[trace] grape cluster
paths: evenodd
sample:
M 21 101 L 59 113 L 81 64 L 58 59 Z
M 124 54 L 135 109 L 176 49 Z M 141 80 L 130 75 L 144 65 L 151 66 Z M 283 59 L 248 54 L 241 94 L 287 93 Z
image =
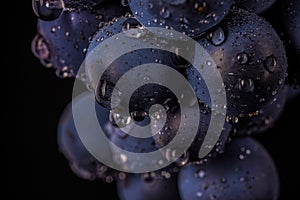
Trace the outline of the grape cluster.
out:
M 300 0 L 119 0 L 32 0 L 32 7 L 38 18 L 37 33 L 32 42 L 32 51 L 45 67 L 54 69 L 58 78 L 75 78 L 84 82 L 93 92 L 78 96 L 64 111 L 58 124 L 58 142 L 60 150 L 68 160 L 74 173 L 83 179 L 92 180 L 102 180 L 108 183 L 116 181 L 120 199 L 247 199 L 279 199 L 279 177 L 271 157 L 263 146 L 250 136 L 263 133 L 270 129 L 279 117 L 288 99 L 298 97 L 300 93 L 300 66 L 296 59 L 300 56 Z M 168 88 L 157 84 L 147 84 L 136 89 L 130 98 L 129 105 L 130 119 L 141 125 L 149 124 L 152 119 L 148 112 L 153 105 L 161 105 L 167 110 L 165 124 L 153 137 L 139 138 L 127 134 L 119 125 L 123 123 L 125 127 L 129 119 L 117 116 L 111 105 L 111 98 L 117 82 L 127 72 L 138 66 L 149 63 L 157 63 L 166 65 L 178 72 L 188 81 L 195 93 L 197 99 L 191 99 L 191 104 L 198 104 L 201 116 L 195 140 L 181 157 L 165 168 L 155 171 L 139 174 L 127 173 L 113 169 L 100 162 L 86 149 L 77 132 L 71 107 L 84 111 L 80 106 L 89 98 L 95 98 L 95 108 L 98 122 L 108 138 L 113 144 L 126 151 L 137 153 L 146 153 L 154 151 L 170 143 L 175 136 L 180 122 L 181 110 L 178 97 Z M 211 104 L 210 94 L 202 76 L 191 63 L 174 53 L 157 49 L 146 49 L 134 50 L 119 57 L 110 64 L 101 77 L 92 77 L 91 67 L 87 66 L 85 75 L 78 71 L 86 57 L 99 45 L 114 35 L 135 28 L 145 29 L 148 27 L 156 27 L 175 30 L 194 39 L 209 53 L 222 77 L 226 93 L 227 103 L 227 112 L 223 130 L 217 143 L 206 157 L 199 159 L 198 154 L 207 132 L 213 114 Z M 93 88 L 87 82 L 92 79 L 99 79 L 98 85 Z M 166 79 L 168 74 L 161 73 L 156 75 Z

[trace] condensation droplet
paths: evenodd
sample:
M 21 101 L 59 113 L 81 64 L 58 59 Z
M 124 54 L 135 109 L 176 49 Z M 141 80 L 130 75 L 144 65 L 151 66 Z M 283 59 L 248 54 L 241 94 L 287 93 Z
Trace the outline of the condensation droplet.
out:
M 213 32 L 209 34 L 209 38 L 212 44 L 216 45 L 217 46 L 222 44 L 225 40 L 225 35 L 223 29 L 219 27 L 220 28 L 218 28 Z
M 254 90 L 255 89 L 254 82 L 252 79 L 248 78 L 244 79 L 239 79 L 238 82 L 238 89 L 243 92 L 248 93 L 252 93 Z
M 240 53 L 236 56 L 236 58 L 238 63 L 244 65 L 242 64 L 246 64 L 248 61 L 248 54 L 244 52 Z
M 128 0 L 121 0 L 121 4 L 124 6 L 128 6 L 129 4 Z
M 273 55 L 271 55 L 267 57 L 266 58 L 264 62 L 264 66 L 266 70 L 270 73 L 274 73 L 277 65 L 276 57 L 272 54 Z
M 204 170 L 199 170 L 197 173 L 197 177 L 202 178 L 206 177 L 204 176 L 206 175 Z
M 172 16 L 171 15 L 171 14 L 169 10 L 167 10 L 169 9 L 165 7 L 161 9 L 160 14 L 164 19 L 166 19 Z
M 201 192 L 196 192 L 196 196 L 199 198 L 203 196 L 203 193 Z

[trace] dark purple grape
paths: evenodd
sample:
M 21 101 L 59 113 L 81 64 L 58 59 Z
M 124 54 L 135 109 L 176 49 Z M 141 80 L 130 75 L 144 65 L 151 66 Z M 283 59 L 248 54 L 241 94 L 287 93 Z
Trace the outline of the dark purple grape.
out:
M 64 9 L 64 4 L 63 0 L 32 0 L 32 7 L 34 12 L 40 20 L 49 21 L 57 19 L 60 16 Z
M 274 125 L 281 115 L 284 109 L 286 103 L 288 91 L 289 91 L 288 87 L 285 86 L 285 87 L 281 89 L 278 93 L 277 98 L 261 108 L 260 110 L 247 116 L 239 118 L 239 122 L 235 124 L 234 125 L 234 132 L 238 134 L 244 135 L 248 135 L 261 133 L 266 131 Z
M 118 173 L 114 170 L 109 168 L 101 163 L 89 153 L 85 147 L 80 139 L 77 131 L 75 125 L 72 113 L 72 104 L 69 104 L 65 109 L 60 119 L 58 127 L 58 143 L 60 151 L 62 152 L 69 162 L 71 168 L 75 174 L 84 179 L 92 180 L 97 179 L 101 179 L 106 182 L 110 182 L 116 177 Z M 82 102 L 86 102 L 87 98 L 93 98 L 91 94 L 86 94 L 83 96 L 81 96 L 74 100 L 73 105 L 75 109 L 85 109 L 83 108 L 79 108 L 78 105 L 82 106 Z M 97 104 L 95 104 L 100 119 L 99 123 L 103 125 L 105 120 L 105 116 L 107 116 L 109 111 L 101 107 Z M 89 131 L 88 129 L 85 131 Z
M 279 179 L 276 168 L 270 156 L 261 144 L 250 138 L 245 137 L 243 138 L 235 138 L 228 145 L 224 154 L 210 160 L 204 164 L 199 164 L 195 163 L 181 168 L 178 180 L 179 192 L 182 200 L 213 199 L 234 199 L 255 200 L 259 199 L 270 200 L 276 200 L 279 196 Z
M 38 32 L 40 36 L 47 45 L 50 57 L 50 62 L 56 70 L 57 76 L 64 78 L 69 77 L 73 77 L 75 76 L 85 57 L 89 43 L 93 35 L 98 29 L 100 23 L 108 22 L 117 16 L 124 14 L 125 10 L 121 5 L 115 4 L 104 4 L 100 8 L 93 10 L 76 10 L 69 12 L 63 12 L 59 18 L 53 21 L 48 22 L 40 20 L 38 22 Z
M 209 53 L 213 59 L 221 73 L 225 85 L 227 97 L 228 121 L 234 122 L 238 121 L 238 117 L 255 112 L 274 99 L 277 93 L 282 87 L 286 76 L 287 64 L 285 50 L 281 41 L 276 33 L 269 24 L 263 19 L 255 14 L 242 10 L 234 10 L 227 15 L 225 20 L 211 32 L 197 39 L 197 40 Z M 194 67 L 187 67 L 187 74 L 188 78 L 197 96 L 200 100 L 205 96 L 201 93 L 203 84 L 198 80 L 199 74 Z
M 125 180 L 119 181 L 117 182 L 118 192 L 119 196 L 121 200 L 132 200 L 136 199 L 141 200 L 166 200 L 170 199 L 175 200 L 180 199 L 178 192 L 177 185 L 177 174 L 170 174 L 170 177 L 164 178 L 158 176 L 154 173 L 147 173 L 145 174 L 127 174 Z
M 224 17 L 228 11 L 233 1 L 234 0 L 212 0 L 208 1 L 202 0 L 193 0 L 189 1 L 183 0 L 147 0 L 143 1 L 139 0 L 130 0 L 129 3 L 130 8 L 135 17 L 146 27 L 159 27 L 171 29 L 181 32 L 193 37 L 200 35 L 200 34 L 219 23 Z
M 235 3 L 238 7 L 242 8 L 251 12 L 253 12 L 257 14 L 261 13 L 265 11 L 272 6 L 272 4 L 277 0 L 236 0 Z

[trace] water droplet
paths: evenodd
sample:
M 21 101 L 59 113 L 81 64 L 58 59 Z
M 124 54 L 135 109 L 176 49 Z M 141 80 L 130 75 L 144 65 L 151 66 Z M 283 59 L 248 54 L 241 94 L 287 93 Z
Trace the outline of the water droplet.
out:
M 270 73 L 274 73 L 277 65 L 276 57 L 272 54 L 273 55 L 271 55 L 267 57 L 266 58 L 264 62 L 264 66 L 266 70 Z
M 148 8 L 151 9 L 153 8 L 153 3 L 148 2 L 150 3 L 148 3 Z
M 169 10 L 167 9 L 169 8 L 165 8 L 165 7 L 161 9 L 160 14 L 164 19 L 166 19 L 172 16 L 171 15 L 171 14 Z
M 251 154 L 251 150 L 249 149 L 247 149 L 246 152 L 247 155 L 250 155 Z
M 108 176 L 105 178 L 105 182 L 108 183 L 112 183 L 113 181 L 113 177 L 112 176 Z
M 201 192 L 196 192 L 196 196 L 199 198 L 203 196 L 203 193 Z
M 248 54 L 244 52 L 240 53 L 239 53 L 236 58 L 238 63 L 244 65 L 242 64 L 246 64 L 248 61 Z
M 66 66 L 65 66 L 61 68 L 58 68 L 55 72 L 57 77 L 62 78 L 67 78 L 72 77 L 74 76 L 74 72 L 73 69 Z
M 180 28 L 183 29 L 188 29 L 189 27 L 189 21 L 186 17 L 182 17 L 178 20 L 180 20 Z
M 206 175 L 204 170 L 200 170 L 197 172 L 197 176 L 200 178 L 204 178 L 205 176 Z
M 222 178 L 221 178 L 220 182 L 222 183 L 226 183 L 227 181 L 228 180 L 224 177 Z
M 121 0 L 121 4 L 124 6 L 128 6 L 129 3 L 128 0 Z
M 207 67 L 208 66 L 212 66 L 212 61 L 208 60 L 206 62 Z
M 187 152 L 185 152 L 180 158 L 175 161 L 176 166 L 181 167 L 185 166 L 188 162 L 189 160 L 189 153 Z
M 249 78 L 245 78 L 247 79 L 239 79 L 238 82 L 238 88 L 239 90 L 244 92 L 247 93 L 251 93 L 253 92 L 255 88 L 253 80 Z
M 51 33 L 55 33 L 56 31 L 56 27 L 55 26 L 51 28 Z
M 135 111 L 131 112 L 131 116 L 133 120 L 138 121 L 143 121 L 147 115 L 147 112 L 141 110 L 139 111 Z
M 126 178 L 126 173 L 122 172 L 121 171 L 118 175 L 119 180 L 125 180 Z
M 223 29 L 219 27 L 220 28 L 218 28 L 213 32 L 209 34 L 209 38 L 212 44 L 216 45 L 217 46 L 222 44 L 225 40 L 225 35 Z
M 245 156 L 242 154 L 240 154 L 239 157 L 240 160 L 244 160 Z
M 64 9 L 64 4 L 63 0 L 45 0 L 47 1 L 39 0 L 32 0 L 32 5 L 34 13 L 42 20 L 49 21 L 57 19 L 61 14 Z

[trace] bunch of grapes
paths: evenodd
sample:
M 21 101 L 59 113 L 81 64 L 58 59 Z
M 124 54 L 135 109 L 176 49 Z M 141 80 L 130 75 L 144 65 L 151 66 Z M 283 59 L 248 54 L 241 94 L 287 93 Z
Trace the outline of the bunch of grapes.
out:
M 94 181 L 117 182 L 118 192 L 120 199 L 239 199 L 251 200 L 256 199 L 279 199 L 279 179 L 276 168 L 271 157 L 263 146 L 250 136 L 264 133 L 273 126 L 283 110 L 288 98 L 296 98 L 300 93 L 300 66 L 296 60 L 300 55 L 300 0 L 110 0 L 32 0 L 33 9 L 38 18 L 37 33 L 32 43 L 32 51 L 45 67 L 54 69 L 58 78 L 73 78 L 84 82 L 91 92 L 77 97 L 65 110 L 61 117 L 58 127 L 58 142 L 60 150 L 68 160 L 72 171 L 81 178 Z M 135 90 L 129 100 L 130 118 L 120 118 L 112 106 L 112 95 L 118 81 L 128 72 L 141 65 L 150 63 L 162 64 L 169 66 L 183 76 L 188 82 L 195 93 L 196 98 L 190 100 L 191 104 L 197 104 L 201 116 L 196 136 L 189 148 L 176 161 L 161 169 L 144 173 L 129 173 L 111 168 L 94 157 L 80 139 L 72 111 L 91 98 L 96 99 L 95 108 L 98 122 L 108 138 L 113 144 L 126 151 L 137 153 L 148 153 L 168 145 L 174 138 L 179 127 L 181 113 L 180 100 L 169 88 L 156 84 L 147 84 Z M 208 130 L 213 116 L 210 94 L 204 79 L 195 66 L 182 57 L 173 53 L 157 49 L 148 48 L 135 50 L 120 56 L 110 64 L 101 77 L 95 77 L 92 73 L 92 66 L 87 66 L 83 74 L 80 69 L 86 58 L 97 46 L 117 34 L 133 29 L 147 29 L 147 27 L 155 27 L 179 32 L 191 38 L 203 47 L 213 60 L 223 80 L 227 101 L 225 122 L 218 141 L 207 156 L 199 158 L 198 154 Z M 166 121 L 153 137 L 139 138 L 128 134 L 119 126 L 123 123 L 125 127 L 129 120 L 144 126 L 153 120 L 149 113 L 152 106 L 161 104 L 166 110 Z M 173 78 L 168 74 L 158 74 L 163 79 Z M 97 86 L 88 84 L 97 78 Z M 180 88 L 180 84 L 173 86 Z

